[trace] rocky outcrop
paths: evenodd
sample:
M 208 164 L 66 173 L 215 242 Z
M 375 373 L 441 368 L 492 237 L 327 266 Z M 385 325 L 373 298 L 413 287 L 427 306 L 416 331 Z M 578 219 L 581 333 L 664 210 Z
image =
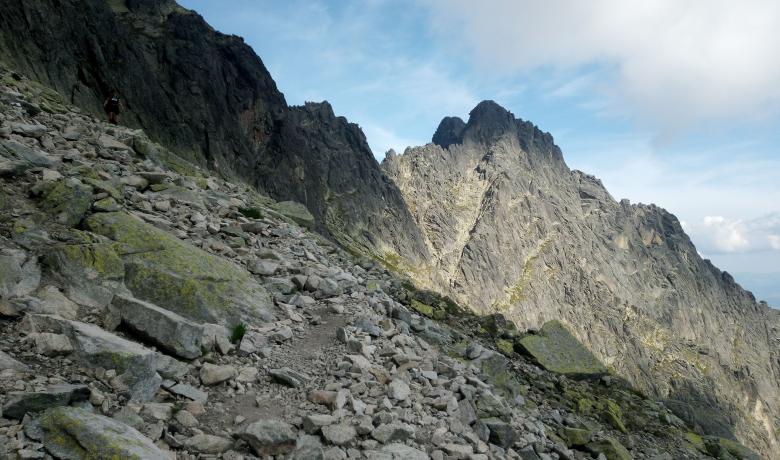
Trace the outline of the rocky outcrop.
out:
M 503 313 L 521 328 L 537 328 L 549 320 L 560 320 L 613 371 L 627 378 L 644 391 L 662 398 L 685 420 L 722 436 L 735 436 L 766 453 L 780 451 L 777 428 L 780 424 L 780 325 L 778 312 L 761 305 L 728 275 L 702 259 L 674 216 L 654 205 L 631 205 L 626 200 L 617 203 L 594 176 L 569 170 L 551 136 L 528 122 L 519 120 L 491 100 L 474 107 L 467 124 L 445 117 L 431 144 L 407 150 L 404 154 L 387 158 L 382 167 L 399 186 L 424 236 L 431 258 L 429 265 L 410 267 L 409 273 L 419 284 L 440 291 L 482 313 Z
M 0 58 L 57 90 L 68 100 L 94 115 L 102 115 L 102 103 L 112 89 L 118 90 L 126 106 L 121 123 L 144 129 L 148 135 L 186 159 L 228 177 L 237 177 L 259 188 L 276 200 L 293 200 L 304 204 L 315 217 L 317 230 L 351 248 L 384 259 L 393 259 L 398 253 L 414 261 L 425 257 L 427 250 L 396 186 L 383 175 L 359 127 L 336 115 L 327 102 L 290 108 L 262 62 L 241 38 L 217 33 L 198 15 L 179 6 L 172 0 L 11 1 L 0 4 Z M 22 151 L 19 158 L 0 164 L 0 176 L 19 174 L 37 162 L 34 152 Z M 43 107 L 50 110 L 64 110 L 56 93 L 48 93 Z M 35 125 L 29 124 L 12 128 L 35 132 Z M 141 141 L 135 147 L 146 153 L 145 144 Z M 69 213 L 62 218 L 75 219 L 79 214 Z

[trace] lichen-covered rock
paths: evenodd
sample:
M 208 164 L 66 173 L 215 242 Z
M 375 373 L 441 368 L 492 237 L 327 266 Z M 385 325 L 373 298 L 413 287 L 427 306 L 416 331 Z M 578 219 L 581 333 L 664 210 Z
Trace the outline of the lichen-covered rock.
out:
M 551 321 L 544 324 L 538 333 L 523 337 L 519 342 L 521 348 L 539 364 L 550 371 L 575 377 L 590 377 L 603 375 L 607 373 L 606 367 L 558 321 Z
M 125 266 L 119 255 L 115 250 L 115 245 L 106 239 L 83 232 L 74 230 L 69 233 L 71 240 L 65 243 L 51 246 L 44 256 L 43 261 L 55 277 L 60 280 L 64 286 L 67 297 L 78 303 L 94 307 L 102 308 L 107 306 L 116 292 L 122 292 L 124 289 L 122 281 L 125 274 Z
M 315 218 L 303 204 L 293 201 L 283 201 L 272 204 L 272 208 L 284 216 L 287 217 L 303 227 L 310 228 L 314 228 L 315 222 Z
M 587 449 L 597 455 L 602 454 L 609 460 L 632 460 L 633 458 L 627 449 L 618 441 L 612 438 L 607 438 L 591 442 L 586 445 Z
M 66 179 L 46 184 L 45 190 L 40 205 L 41 209 L 55 217 L 58 222 L 69 227 L 73 227 L 79 224 L 91 207 L 93 194 L 92 188 L 75 179 Z
M 156 392 L 162 380 L 157 373 L 156 356 L 155 352 L 140 345 L 117 336 L 91 324 L 66 320 L 55 316 L 34 314 L 26 316 L 23 321 L 22 329 L 28 332 L 48 332 L 66 335 L 73 346 L 75 358 L 87 366 L 116 370 L 118 376 L 115 384 L 124 388 L 124 392 L 131 398 L 143 401 L 150 400 Z
M 95 214 L 86 219 L 85 224 L 89 230 L 108 237 L 117 242 L 126 267 L 125 284 L 136 297 L 196 321 L 218 323 L 237 323 L 244 318 L 251 321 L 268 320 L 273 318 L 271 301 L 265 289 L 257 283 L 249 272 L 228 260 L 212 255 L 140 220 L 124 212 Z
M 59 384 L 60 385 L 52 385 L 39 391 L 29 392 L 11 392 L 7 395 L 8 399 L 3 408 L 2 412 L 5 417 L 21 419 L 28 413 L 32 413 L 42 411 L 54 407 L 65 406 L 74 402 L 83 401 L 87 400 L 90 394 L 90 389 L 85 385 L 81 385 Z
M 170 458 L 155 446 L 152 441 L 133 428 L 116 420 L 73 407 L 59 407 L 46 412 L 38 419 L 43 432 L 43 444 L 47 451 L 57 458 L 70 460 L 99 459 L 161 460 Z
M 143 337 L 154 342 L 164 349 L 180 357 L 187 359 L 193 359 L 201 356 L 201 346 L 203 334 L 203 327 L 190 321 L 179 315 L 149 303 L 130 297 L 122 295 L 118 295 L 113 298 L 112 306 L 117 312 L 122 322 Z

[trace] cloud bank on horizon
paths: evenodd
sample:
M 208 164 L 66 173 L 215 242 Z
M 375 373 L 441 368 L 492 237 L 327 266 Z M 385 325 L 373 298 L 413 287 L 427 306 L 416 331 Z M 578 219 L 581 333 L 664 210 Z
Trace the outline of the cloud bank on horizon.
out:
M 390 147 L 401 153 L 407 146 L 427 143 L 442 117 L 452 115 L 464 117 L 481 99 L 491 99 L 554 135 L 570 166 L 599 176 L 614 197 L 661 205 L 678 216 L 700 252 L 775 307 L 780 305 L 780 270 L 780 225 L 780 74 L 780 2 L 773 0 L 724 1 L 556 0 L 537 2 L 526 0 L 292 0 L 234 0 L 229 6 L 209 0 L 180 0 L 183 6 L 197 10 L 219 31 L 243 36 L 264 61 L 290 104 L 300 104 L 308 100 L 329 100 L 337 113 L 361 125 L 378 160 Z

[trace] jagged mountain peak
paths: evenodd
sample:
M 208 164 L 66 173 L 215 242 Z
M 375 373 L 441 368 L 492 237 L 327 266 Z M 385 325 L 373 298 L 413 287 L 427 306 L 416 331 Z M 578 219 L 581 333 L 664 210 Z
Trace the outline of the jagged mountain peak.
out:
M 467 124 L 460 118 L 447 116 L 448 117 L 443 118 L 433 136 L 432 141 L 433 143 L 446 149 L 453 144 L 457 144 L 462 142 L 462 134 Z

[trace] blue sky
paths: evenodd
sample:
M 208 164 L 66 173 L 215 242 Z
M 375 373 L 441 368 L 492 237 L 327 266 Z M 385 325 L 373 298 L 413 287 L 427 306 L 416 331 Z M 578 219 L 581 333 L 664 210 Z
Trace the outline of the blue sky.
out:
M 336 112 L 361 126 L 378 160 L 387 149 L 427 143 L 439 122 L 446 115 L 466 116 L 478 101 L 489 98 L 553 134 L 570 166 L 599 176 L 615 198 L 660 205 L 678 215 L 702 255 L 734 275 L 740 283 L 774 306 L 780 306 L 780 58 L 780 3 L 773 0 L 711 1 L 569 0 L 492 0 L 484 3 L 467 0 L 290 0 L 283 2 L 268 0 L 179 0 L 182 5 L 197 11 L 220 32 L 243 36 L 263 60 L 289 104 L 328 100 Z

